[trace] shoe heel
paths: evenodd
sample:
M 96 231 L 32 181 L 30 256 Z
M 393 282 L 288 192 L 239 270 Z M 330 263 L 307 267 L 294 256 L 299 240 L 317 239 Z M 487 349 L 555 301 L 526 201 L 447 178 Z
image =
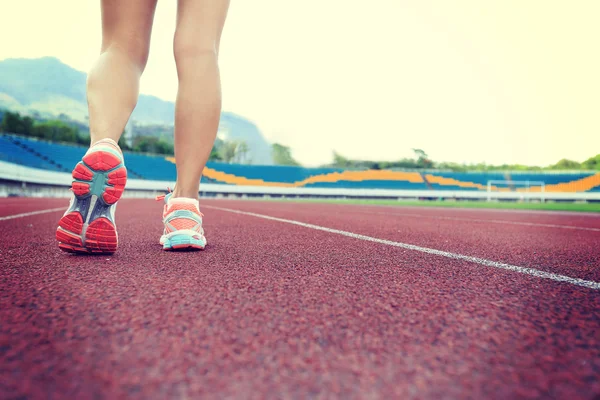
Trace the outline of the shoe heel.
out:
M 77 165 L 72 173 L 73 180 L 72 187 L 73 191 L 79 199 L 94 195 L 103 200 L 107 205 L 111 205 L 117 202 L 121 197 L 125 188 L 127 179 L 127 171 L 121 160 L 115 155 L 107 151 L 96 151 L 88 154 Z

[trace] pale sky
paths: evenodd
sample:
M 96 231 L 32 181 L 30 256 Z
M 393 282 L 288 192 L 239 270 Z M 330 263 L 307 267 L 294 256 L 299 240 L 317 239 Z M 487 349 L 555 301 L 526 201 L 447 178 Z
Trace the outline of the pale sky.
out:
M 417 1 L 383 0 L 232 0 L 222 40 L 220 60 L 225 111 L 235 112 L 255 122 L 268 140 L 291 146 L 294 156 L 307 166 L 330 162 L 333 149 L 350 158 L 388 160 L 410 156 L 412 147 L 424 148 L 433 160 L 546 165 L 564 157 L 581 161 L 600 152 L 600 0 L 561 1 L 557 0 L 421 0 Z M 2 16 L 0 58 L 54 56 L 77 69 L 87 72 L 95 60 L 100 44 L 99 0 L 3 1 L 0 10 Z M 141 86 L 141 92 L 174 101 L 177 88 L 171 38 L 175 27 L 176 0 L 158 1 L 150 58 Z

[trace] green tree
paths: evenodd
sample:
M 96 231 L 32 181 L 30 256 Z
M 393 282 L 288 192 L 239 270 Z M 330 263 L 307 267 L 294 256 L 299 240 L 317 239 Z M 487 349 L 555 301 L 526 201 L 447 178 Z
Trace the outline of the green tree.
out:
M 208 162 L 209 161 L 222 161 L 221 155 L 216 147 L 213 147 L 210 154 Z
M 249 153 L 250 148 L 249 147 L 245 141 L 239 141 L 235 150 L 235 154 L 233 162 L 235 163 L 242 164 L 250 164 Z
M 27 134 L 31 134 L 33 130 L 34 125 L 34 121 L 31 117 L 27 116 L 26 116 L 22 118 L 22 132 L 20 133 Z
M 76 128 L 62 121 L 56 120 L 49 120 L 51 121 L 38 122 L 32 129 L 33 136 L 52 141 L 72 143 L 79 143 L 79 132 Z
M 165 141 L 155 137 L 139 136 L 134 139 L 133 150 L 139 152 L 151 153 L 169 155 L 173 155 L 174 151 L 173 146 Z
M 386 168 L 399 168 L 414 169 L 419 167 L 417 161 L 413 159 L 407 158 L 405 158 L 401 159 L 401 160 L 389 163 Z
M 76 144 L 82 145 L 86 145 L 86 146 L 90 144 L 90 138 L 89 136 L 85 136 L 78 134 L 77 137 Z
M 222 161 L 228 163 L 233 163 L 235 159 L 237 150 L 239 143 L 238 141 L 223 141 L 219 149 L 219 154 Z
M 27 127 L 26 124 L 27 124 L 18 112 L 15 113 L 7 111 L 4 115 L 2 121 L 0 125 L 0 130 L 4 132 L 10 133 L 27 135 L 32 133 L 26 128 L 31 128 L 31 126 Z M 28 119 L 31 120 L 31 118 Z
M 291 153 L 291 149 L 287 146 L 282 145 L 275 142 L 272 146 L 272 155 L 273 161 L 275 165 L 300 166 L 300 164 L 293 157 Z
M 174 155 L 174 148 L 172 145 L 165 141 L 161 139 L 159 139 L 156 143 L 156 152 L 160 154 Z
M 453 162 L 441 162 L 436 164 L 436 168 L 443 170 L 450 170 L 456 172 L 463 172 L 467 170 L 467 168 L 464 164 L 460 164 Z
M 222 140 L 217 137 L 214 142 L 213 147 L 209 156 L 209 160 L 207 161 L 222 161 L 221 155 L 220 153 L 220 149 L 223 144 L 223 140 Z
M 119 139 L 118 144 L 121 149 L 125 151 L 129 151 L 133 149 L 128 145 L 126 140 L 125 137 L 125 133 L 124 131 Z
M 332 166 L 342 168 L 346 168 L 351 166 L 351 161 L 335 151 L 333 153 L 333 162 Z
M 418 167 L 423 168 L 431 168 L 433 167 L 433 163 L 429 158 L 425 151 L 421 149 L 417 149 L 413 148 L 413 151 L 417 157 L 417 161 L 416 163 Z
M 340 168 L 367 169 L 382 169 L 401 168 L 412 169 L 421 167 L 415 159 L 404 158 L 397 161 L 381 161 L 359 160 L 352 160 L 345 157 L 334 151 L 333 154 L 333 163 L 329 165 Z
M 600 170 L 600 154 L 597 155 L 586 160 L 581 164 L 582 167 L 586 169 L 596 170 Z
M 87 144 L 88 140 L 80 135 L 78 128 L 69 123 L 59 120 L 37 121 L 29 116 L 22 117 L 19 113 L 5 112 L 0 126 L 0 131 L 7 132 L 27 136 L 33 136 L 52 141 Z
M 572 160 L 566 159 L 561 159 L 555 164 L 549 167 L 551 168 L 549 169 L 560 170 L 581 169 L 581 164 L 578 162 Z

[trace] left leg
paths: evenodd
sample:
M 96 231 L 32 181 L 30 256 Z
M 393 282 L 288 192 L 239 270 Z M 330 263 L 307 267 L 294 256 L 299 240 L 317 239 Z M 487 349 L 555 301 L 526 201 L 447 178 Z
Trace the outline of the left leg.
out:
M 152 21 L 157 0 L 102 0 L 102 51 L 89 75 L 87 83 L 90 133 L 92 146 L 74 169 L 72 186 L 73 196 L 70 206 L 59 222 L 56 235 L 59 247 L 64 251 L 78 253 L 113 253 L 117 250 L 118 240 L 114 215 L 116 203 L 120 198 L 125 187 L 127 176 L 122 153 L 117 143 L 137 101 L 139 80 L 147 61 Z
M 139 81 L 146 65 L 149 53 L 150 39 L 153 20 L 157 0 L 102 0 L 102 40 L 101 53 L 90 73 L 87 80 L 87 93 L 89 112 L 90 135 L 92 144 L 102 139 L 109 138 L 118 141 L 137 102 L 139 93 Z

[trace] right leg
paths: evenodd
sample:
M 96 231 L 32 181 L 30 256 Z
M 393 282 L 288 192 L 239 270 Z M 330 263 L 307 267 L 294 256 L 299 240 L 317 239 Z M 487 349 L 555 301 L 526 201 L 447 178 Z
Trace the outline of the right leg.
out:
M 175 115 L 175 153 L 177 173 L 177 179 L 173 194 L 167 198 L 163 214 L 164 232 L 160 242 L 165 250 L 192 249 L 203 249 L 206 245 L 198 201 L 199 185 L 203 170 L 213 146 L 219 123 L 221 108 L 221 95 L 218 62 L 219 43 L 230 0 L 178 0 L 177 26 L 174 41 L 174 53 L 179 81 Z
M 221 112 L 221 92 L 218 62 L 218 54 L 221 35 L 230 0 L 178 0 L 177 25 L 174 41 L 174 53 L 179 81 L 179 86 L 176 103 L 175 128 L 175 153 L 177 172 L 177 180 L 172 197 L 183 197 L 197 199 L 200 179 L 215 140 Z

